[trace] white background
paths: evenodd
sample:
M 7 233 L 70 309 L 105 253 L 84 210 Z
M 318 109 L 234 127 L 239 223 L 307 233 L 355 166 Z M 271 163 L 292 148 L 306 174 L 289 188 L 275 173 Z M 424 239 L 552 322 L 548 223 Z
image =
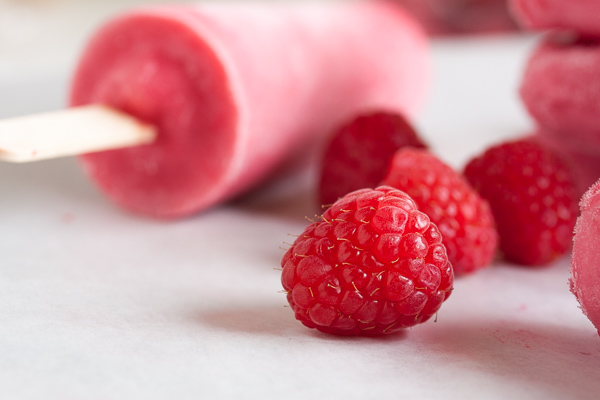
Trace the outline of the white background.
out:
M 380 338 L 338 338 L 309 330 L 294 320 L 280 288 L 278 266 L 284 243 L 306 226 L 305 215 L 314 215 L 311 169 L 271 183 L 236 201 L 183 221 L 166 223 L 133 216 L 111 205 L 83 175 L 73 158 L 26 165 L 0 164 L 0 398 L 5 399 L 214 399 L 218 398 L 299 399 L 377 398 L 386 399 L 595 399 L 600 391 L 600 338 L 568 290 L 568 256 L 545 268 L 527 269 L 496 261 L 490 269 L 456 280 L 455 291 L 439 312 L 439 318 L 395 336 Z M 491 143 L 528 133 L 532 125 L 519 103 L 517 92 L 521 71 L 535 37 L 498 36 L 481 38 L 436 40 L 432 45 L 433 80 L 429 101 L 414 123 L 435 151 L 457 169 Z M 28 49 L 0 40 L 0 118 L 64 107 L 70 69 L 85 35 L 100 18 L 98 14 L 79 14 L 78 21 L 63 25 L 72 39 L 55 42 L 38 37 Z M 116 5 L 109 2 L 102 8 L 103 12 Z

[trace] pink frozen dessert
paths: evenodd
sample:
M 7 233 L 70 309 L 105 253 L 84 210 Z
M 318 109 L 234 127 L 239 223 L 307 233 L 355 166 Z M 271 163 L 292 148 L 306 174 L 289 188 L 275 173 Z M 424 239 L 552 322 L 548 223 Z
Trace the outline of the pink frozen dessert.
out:
M 600 1 L 596 0 L 511 0 L 512 10 L 519 21 L 527 28 L 540 30 L 547 29 L 556 29 L 573 31 L 588 36 L 600 37 Z
M 112 200 L 131 211 L 161 218 L 176 218 L 200 211 L 243 192 L 268 176 L 295 153 L 320 140 L 342 121 L 366 109 L 384 108 L 412 115 L 423 99 L 428 79 L 428 55 L 426 37 L 416 22 L 396 5 L 385 1 L 361 1 L 357 2 L 305 2 L 276 4 L 247 2 L 150 7 L 136 10 L 112 20 L 94 36 L 83 54 L 73 81 L 71 105 L 102 103 L 126 112 L 158 127 L 158 137 L 155 144 L 84 155 L 82 160 L 92 178 Z
M 600 180 L 585 193 L 580 204 L 581 214 L 576 223 L 572 258 L 571 263 L 571 275 L 570 284 L 571 290 L 577 298 L 583 312 L 591 321 L 600 333 L 600 216 Z
M 571 40 L 563 36 L 551 35 L 542 42 L 532 54 L 526 67 L 520 90 L 521 97 L 529 113 L 538 123 L 543 133 L 551 136 L 560 141 L 563 146 L 582 151 L 600 153 L 600 125 L 597 120 L 600 113 L 600 41 L 579 39 Z

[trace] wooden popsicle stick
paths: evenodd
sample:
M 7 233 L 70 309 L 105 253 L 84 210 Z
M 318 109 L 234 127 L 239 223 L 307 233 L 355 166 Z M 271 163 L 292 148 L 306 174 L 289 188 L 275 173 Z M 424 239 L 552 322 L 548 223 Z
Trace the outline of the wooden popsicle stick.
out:
M 26 162 L 88 153 L 151 143 L 155 140 L 157 133 L 154 126 L 143 123 L 131 116 L 103 105 L 89 105 L 52 112 L 0 120 L 0 160 L 12 162 Z

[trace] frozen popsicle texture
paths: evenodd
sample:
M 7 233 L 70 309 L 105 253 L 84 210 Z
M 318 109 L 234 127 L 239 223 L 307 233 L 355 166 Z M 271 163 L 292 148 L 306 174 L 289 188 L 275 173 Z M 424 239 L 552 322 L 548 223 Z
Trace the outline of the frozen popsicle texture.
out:
M 600 113 L 600 42 L 584 40 L 562 42 L 551 36 L 540 44 L 530 58 L 526 67 L 520 90 L 521 96 L 527 109 L 540 126 L 543 132 L 562 141 L 563 145 L 579 150 L 600 152 L 600 125 L 597 120 Z
M 571 291 L 575 294 L 583 312 L 591 321 L 600 333 L 600 181 L 593 185 L 583 197 L 580 204 L 581 214 L 576 223 L 574 240 L 573 253 L 571 261 L 571 277 L 570 281 Z
M 514 13 L 524 26 L 533 29 L 560 29 L 574 31 L 582 34 L 600 37 L 600 1 L 596 0 L 511 0 Z
M 89 173 L 109 197 L 119 204 L 135 212 L 165 218 L 179 217 L 199 211 L 242 192 L 264 178 L 294 153 L 321 138 L 344 120 L 365 109 L 382 108 L 413 114 L 423 97 L 427 82 L 427 50 L 425 37 L 417 24 L 401 10 L 390 3 L 381 1 L 280 4 L 245 2 L 144 8 L 111 21 L 94 36 L 82 57 L 73 82 L 72 104 L 105 103 L 158 126 L 160 135 L 154 145 L 85 155 L 83 161 Z

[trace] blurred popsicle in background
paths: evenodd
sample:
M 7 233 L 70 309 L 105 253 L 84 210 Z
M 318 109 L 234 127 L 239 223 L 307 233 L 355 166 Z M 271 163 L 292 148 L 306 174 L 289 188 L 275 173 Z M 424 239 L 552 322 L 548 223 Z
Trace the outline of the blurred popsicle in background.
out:
M 201 3 L 190 5 L 146 7 L 112 19 L 95 34 L 81 57 L 73 79 L 71 106 L 98 104 L 122 111 L 159 130 L 156 141 L 145 146 L 86 155 L 83 160 L 89 174 L 109 198 L 131 211 L 162 218 L 181 217 L 199 211 L 243 192 L 264 179 L 301 150 L 315 145 L 341 121 L 363 110 L 382 108 L 413 115 L 422 101 L 428 81 L 427 44 L 421 28 L 405 11 L 388 1 L 360 1 L 356 2 L 230 2 Z M 15 120 L 0 124 L 0 146 L 6 158 L 21 161 L 28 155 L 39 159 L 40 149 L 35 146 L 22 152 L 7 131 L 19 125 Z M 45 124 L 31 124 L 36 137 Z M 49 129 L 47 133 L 72 130 L 76 136 L 79 129 Z M 67 116 L 45 119 L 72 123 Z M 91 133 L 84 123 L 78 127 L 82 133 Z M 11 148 L 20 153 L 10 157 Z

